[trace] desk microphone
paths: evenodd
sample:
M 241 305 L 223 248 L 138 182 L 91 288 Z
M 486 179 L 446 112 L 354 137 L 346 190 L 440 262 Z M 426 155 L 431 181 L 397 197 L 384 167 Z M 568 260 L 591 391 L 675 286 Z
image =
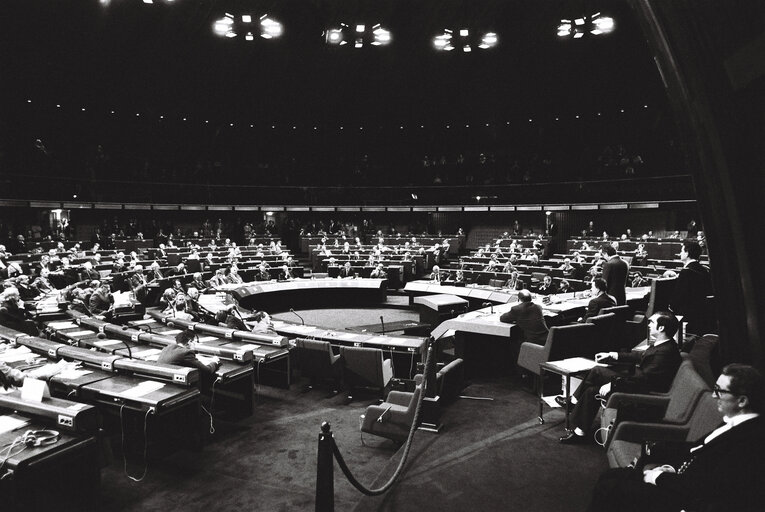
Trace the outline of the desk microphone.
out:
M 130 346 L 126 341 L 122 340 L 118 340 L 116 341 L 121 341 L 125 346 L 127 349 L 128 353 L 128 357 L 129 359 L 133 359 L 132 352 L 132 350 Z M 104 333 L 100 332 L 97 334 L 97 338 L 100 340 L 106 339 L 106 335 Z M 123 329 L 123 331 L 127 329 L 126 325 Z
M 381 314 L 380 318 L 382 331 L 383 336 L 385 333 L 385 329 L 383 316 Z
M 295 311 L 293 308 L 290 308 L 289 311 L 295 315 L 299 318 L 300 318 L 302 325 L 305 325 L 304 318 L 297 313 Z
M 484 307 L 490 307 L 490 314 L 494 314 L 493 303 L 491 302 L 485 302 L 481 305 Z

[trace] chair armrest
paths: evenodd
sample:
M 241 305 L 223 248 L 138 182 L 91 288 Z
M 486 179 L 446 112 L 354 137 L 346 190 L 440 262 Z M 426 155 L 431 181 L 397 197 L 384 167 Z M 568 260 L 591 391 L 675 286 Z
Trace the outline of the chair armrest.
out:
M 408 392 L 396 391 L 394 390 L 389 393 L 386 399 L 387 403 L 396 405 L 405 406 L 405 407 L 409 405 L 412 399 L 413 393 Z
M 624 404 L 637 404 L 655 406 L 661 406 L 666 408 L 670 400 L 669 396 L 661 396 L 642 394 L 637 394 L 619 392 L 610 394 L 606 406 L 608 408 L 617 408 Z
M 415 385 L 419 385 L 423 383 L 421 382 L 424 382 L 424 375 L 422 374 L 416 374 L 414 377 L 414 381 Z
M 366 410 L 364 419 L 362 423 L 362 431 L 368 431 L 383 413 L 386 415 L 390 414 L 390 410 L 386 413 L 385 411 L 388 410 L 388 405 L 380 404 L 382 405 L 372 405 L 368 406 Z M 383 422 L 385 419 L 383 417 Z
M 647 441 L 685 441 L 689 431 L 689 427 L 684 425 L 674 425 L 658 423 L 644 423 L 629 421 L 625 421 L 618 424 L 613 435 L 613 440 L 620 440 L 641 443 Z

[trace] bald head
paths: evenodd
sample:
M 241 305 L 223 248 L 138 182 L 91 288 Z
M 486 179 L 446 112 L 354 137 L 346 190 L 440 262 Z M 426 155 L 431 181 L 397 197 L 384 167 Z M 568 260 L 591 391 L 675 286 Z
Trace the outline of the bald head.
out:
M 518 297 L 520 302 L 531 302 L 532 300 L 532 296 L 529 290 L 522 290 L 518 292 Z

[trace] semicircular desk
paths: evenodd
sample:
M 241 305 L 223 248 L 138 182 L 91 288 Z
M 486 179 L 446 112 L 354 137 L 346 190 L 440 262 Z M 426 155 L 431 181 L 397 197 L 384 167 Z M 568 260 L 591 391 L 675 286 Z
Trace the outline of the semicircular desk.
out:
M 215 287 L 215 291 L 229 292 L 242 308 L 254 310 L 263 309 L 269 312 L 287 310 L 291 308 L 320 306 L 351 306 L 377 304 L 384 302 L 387 297 L 386 280 L 369 278 L 323 278 L 319 279 L 296 279 L 285 281 L 254 282 L 241 284 L 229 284 Z

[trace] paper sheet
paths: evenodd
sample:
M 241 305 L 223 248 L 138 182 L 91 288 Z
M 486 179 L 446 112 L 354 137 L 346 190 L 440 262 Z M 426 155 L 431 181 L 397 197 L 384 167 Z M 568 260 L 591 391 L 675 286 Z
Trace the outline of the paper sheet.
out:
M 61 379 L 68 380 L 73 380 L 77 379 L 81 377 L 93 373 L 89 370 L 79 369 L 70 369 L 59 372 L 56 376 Z
M 213 336 L 205 336 L 203 337 L 199 337 L 199 339 L 197 341 L 200 343 L 205 343 L 215 341 L 219 338 L 217 338 Z
M 62 329 L 76 328 L 77 326 L 74 322 L 70 321 L 56 321 L 52 322 L 49 322 L 47 325 L 52 328 L 57 330 Z
M 105 347 L 116 345 L 120 345 L 124 346 L 125 344 L 126 343 L 121 340 L 111 339 L 104 339 L 106 340 L 101 340 L 94 342 L 94 346 L 95 345 L 102 348 Z
M 160 382 L 154 381 L 144 381 L 139 384 L 121 393 L 122 396 L 129 398 L 137 398 L 142 397 L 150 393 L 162 388 L 166 385 Z
M 0 417 L 0 434 L 10 432 L 21 428 L 29 424 L 29 420 L 24 420 L 10 416 L 4 415 Z

